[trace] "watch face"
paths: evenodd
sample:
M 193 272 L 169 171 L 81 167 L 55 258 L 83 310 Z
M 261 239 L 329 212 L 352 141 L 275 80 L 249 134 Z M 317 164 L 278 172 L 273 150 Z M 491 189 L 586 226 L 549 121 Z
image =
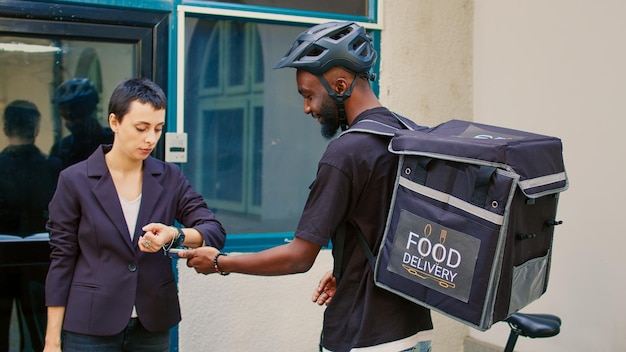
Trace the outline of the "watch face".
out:
M 178 235 L 174 242 L 174 247 L 177 247 L 183 244 L 185 239 L 185 235 L 182 229 L 177 227 Z

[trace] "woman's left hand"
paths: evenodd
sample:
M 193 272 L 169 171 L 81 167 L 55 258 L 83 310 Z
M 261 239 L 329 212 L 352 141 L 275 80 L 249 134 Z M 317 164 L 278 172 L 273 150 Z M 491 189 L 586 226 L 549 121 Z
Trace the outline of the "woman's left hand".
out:
M 144 252 L 149 252 L 151 253 L 159 251 L 164 246 L 168 245 L 178 234 L 176 228 L 160 223 L 151 223 L 144 226 L 142 230 L 146 232 L 139 238 L 138 242 L 140 250 Z

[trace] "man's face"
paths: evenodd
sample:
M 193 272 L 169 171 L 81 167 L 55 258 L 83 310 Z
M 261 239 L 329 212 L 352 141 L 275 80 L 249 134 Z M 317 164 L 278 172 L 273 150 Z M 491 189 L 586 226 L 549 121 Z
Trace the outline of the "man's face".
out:
M 305 71 L 298 70 L 296 79 L 299 94 L 304 98 L 304 110 L 305 114 L 309 114 L 321 124 L 321 133 L 324 138 L 329 139 L 335 136 L 340 127 L 339 122 L 337 106 L 336 102 L 331 98 L 317 76 Z
M 84 109 L 73 107 L 68 107 L 64 106 L 59 108 L 59 112 L 63 119 L 66 127 L 74 136 L 78 138 L 85 137 L 88 132 L 87 124 L 90 118 L 91 120 L 91 111 L 84 111 Z

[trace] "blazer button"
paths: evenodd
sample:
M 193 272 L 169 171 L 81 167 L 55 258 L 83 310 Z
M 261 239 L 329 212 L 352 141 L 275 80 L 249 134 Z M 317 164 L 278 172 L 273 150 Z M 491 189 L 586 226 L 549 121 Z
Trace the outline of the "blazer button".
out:
M 128 270 L 132 272 L 136 271 L 137 269 L 137 265 L 135 263 L 132 263 L 128 264 Z

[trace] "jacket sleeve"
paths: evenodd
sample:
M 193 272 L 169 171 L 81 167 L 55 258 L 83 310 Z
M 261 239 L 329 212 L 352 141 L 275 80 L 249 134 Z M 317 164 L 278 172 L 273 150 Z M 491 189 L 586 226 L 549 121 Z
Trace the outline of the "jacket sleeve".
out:
M 191 186 L 180 170 L 178 174 L 179 195 L 176 216 L 177 220 L 186 227 L 193 227 L 202 234 L 205 244 L 219 249 L 223 248 L 226 237 L 226 233 L 221 223 L 216 219 L 215 215 L 208 207 L 202 195 L 193 190 Z

